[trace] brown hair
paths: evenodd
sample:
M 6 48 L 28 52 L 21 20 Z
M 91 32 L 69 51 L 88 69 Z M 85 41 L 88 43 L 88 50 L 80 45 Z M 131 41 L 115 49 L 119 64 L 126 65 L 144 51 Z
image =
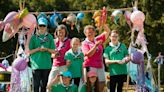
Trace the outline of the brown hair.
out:
M 68 35 L 67 27 L 65 25 L 61 24 L 62 25 L 58 25 L 54 34 L 56 39 L 57 35 L 58 36 L 57 32 L 60 30 L 65 29 L 65 37 L 69 36 Z
M 94 26 L 90 25 L 88 25 L 84 27 L 84 35 L 86 31 L 86 30 L 91 29 L 93 29 L 95 32 L 95 30 Z
M 86 92 L 92 92 L 91 87 L 91 83 L 89 79 L 89 77 L 87 77 L 87 84 L 86 82 L 87 87 L 86 85 L 87 89 Z M 98 78 L 97 76 L 96 81 L 94 85 L 94 92 L 99 92 L 99 87 Z
M 115 33 L 118 34 L 120 33 L 116 30 L 112 30 L 111 33 Z

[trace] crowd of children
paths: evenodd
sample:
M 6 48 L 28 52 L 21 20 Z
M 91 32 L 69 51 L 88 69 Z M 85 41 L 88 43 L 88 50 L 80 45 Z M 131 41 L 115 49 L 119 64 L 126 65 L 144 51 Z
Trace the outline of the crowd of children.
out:
M 109 92 L 114 92 L 117 84 L 117 92 L 122 92 L 122 88 L 123 82 L 126 78 L 127 72 L 126 68 L 126 64 L 129 60 L 129 58 L 126 62 L 124 58 L 128 55 L 126 46 L 122 43 L 118 41 L 118 33 L 115 31 L 110 31 L 107 24 L 103 25 L 104 32 L 97 36 L 94 26 L 88 25 L 84 27 L 84 34 L 86 37 L 82 43 L 78 37 L 69 37 L 70 33 L 69 35 L 68 27 L 63 24 L 58 25 L 54 34 L 54 39 L 51 34 L 48 33 L 47 29 L 48 22 L 46 18 L 40 17 L 42 18 L 38 18 L 38 26 L 36 32 L 32 37 L 30 41 L 29 47 L 30 61 L 31 66 L 33 75 L 33 88 L 34 92 L 104 92 L 105 82 L 106 80 L 105 75 L 104 64 L 108 65 L 111 79 L 110 86 L 112 90 Z M 108 47 L 104 50 L 103 45 L 107 39 L 110 38 L 111 42 L 110 42 Z M 105 63 L 103 63 L 103 54 L 105 58 Z

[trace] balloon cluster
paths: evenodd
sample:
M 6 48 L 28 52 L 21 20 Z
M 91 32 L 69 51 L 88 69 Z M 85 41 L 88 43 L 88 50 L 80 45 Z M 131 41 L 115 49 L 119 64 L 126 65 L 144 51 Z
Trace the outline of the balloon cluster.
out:
M 101 27 L 106 23 L 107 19 L 107 11 L 105 7 L 103 7 L 103 8 L 100 12 L 99 10 L 94 12 L 94 14 L 92 18 L 94 19 L 95 23 L 95 24 L 99 29 Z
M 145 18 L 145 17 L 144 13 L 140 11 L 135 7 L 134 6 L 132 14 L 130 11 L 115 10 L 114 10 L 111 15 L 111 19 L 115 24 L 119 24 L 118 23 L 120 19 L 120 15 L 124 14 L 124 16 L 126 20 L 126 21 L 130 28 L 132 27 L 132 23 L 133 25 L 133 29 L 138 31 L 143 30 L 143 25 Z
M 73 24 L 75 25 L 77 22 L 77 21 L 81 21 L 84 17 L 84 13 L 83 12 L 79 12 L 77 15 L 76 17 L 76 15 L 72 13 L 67 16 L 67 18 L 63 18 L 62 15 L 62 14 L 54 12 L 55 13 L 49 16 L 51 17 L 47 18 L 47 15 L 44 13 L 40 13 L 37 18 L 39 19 L 39 18 L 43 17 L 49 20 L 49 24 L 50 28 L 57 28 L 57 26 L 58 26 L 60 22 L 65 22 L 70 25 Z
M 27 8 L 24 9 L 18 12 L 13 11 L 8 13 L 4 20 L 2 21 L 0 21 L 0 31 L 4 29 L 3 34 L 3 36 L 2 41 L 5 42 L 14 36 L 19 30 L 19 28 L 23 27 L 22 26 L 26 27 L 30 29 L 30 30 L 28 31 L 33 31 L 36 25 L 36 19 L 34 15 L 28 13 L 28 12 Z M 30 33 L 32 32 L 28 32 Z

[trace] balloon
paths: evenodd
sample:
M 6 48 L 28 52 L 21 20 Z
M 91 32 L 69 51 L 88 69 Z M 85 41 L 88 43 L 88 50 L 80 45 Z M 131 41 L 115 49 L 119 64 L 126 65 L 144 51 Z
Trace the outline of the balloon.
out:
M 95 23 L 100 23 L 101 18 L 102 17 L 98 16 L 94 18 Z
M 58 13 L 54 13 L 54 16 L 57 18 L 55 19 L 57 22 L 61 22 L 63 18 L 62 19 L 62 15 Z
M 101 26 L 101 18 L 102 17 L 98 16 L 94 18 L 95 24 L 98 28 L 99 27 Z
M 32 35 L 37 24 L 36 19 L 36 17 L 34 15 L 30 14 L 26 15 L 23 19 L 23 23 L 22 23 L 25 27 L 30 28 L 27 34 L 27 39 L 25 48 L 25 52 L 26 51 L 30 50 L 28 48 L 29 42 L 31 38 L 31 34 Z
M 101 12 L 101 25 L 104 25 L 106 23 L 107 19 L 107 10 L 104 6 Z
M 5 24 L 10 22 L 14 20 L 15 17 L 16 19 L 16 16 L 18 13 L 14 11 L 10 12 L 9 12 L 3 21 Z
M 143 12 L 139 11 L 135 11 L 131 14 L 130 19 L 131 20 L 133 24 L 143 24 L 144 20 L 145 20 L 145 16 Z
M 43 12 L 42 12 L 37 16 L 37 20 L 38 19 L 42 17 L 47 18 L 47 15 Z
M 95 11 L 93 17 L 92 16 L 93 19 L 97 17 L 97 16 L 101 16 L 101 11 Z
M 117 10 L 113 11 L 111 16 L 117 16 L 118 14 L 122 14 L 122 11 L 120 10 Z
M 61 14 L 55 13 L 50 17 L 50 25 L 52 28 L 56 28 L 58 26 L 58 22 L 61 22 L 62 21 L 62 17 Z
M 66 21 L 67 24 L 74 23 L 76 22 L 76 15 L 71 13 L 71 14 L 68 15 Z
M 92 17 L 95 21 L 96 24 L 95 25 L 99 28 L 101 27 L 106 23 L 107 19 L 107 11 L 105 7 L 102 7 L 104 8 L 100 11 L 95 11 L 93 17 Z
M 37 25 L 36 18 L 34 15 L 30 14 L 26 15 L 23 19 L 23 25 L 28 28 L 35 27 Z
M 138 51 L 135 51 L 135 52 L 131 54 L 131 59 L 133 63 L 138 64 L 142 64 L 140 63 L 144 61 L 144 57 L 142 53 Z
M 131 14 L 131 15 L 130 19 L 133 24 L 133 30 L 142 31 L 143 31 L 143 23 L 145 19 L 145 16 L 143 12 L 137 10 L 135 11 Z
M 117 24 L 120 18 L 120 16 L 118 15 L 123 14 L 121 10 L 116 10 L 112 12 L 111 19 L 115 24 Z
M 84 14 L 85 13 L 81 12 L 79 13 L 78 13 L 76 18 L 78 19 L 76 20 L 82 20 L 84 18 Z
M 113 20 L 115 24 L 118 24 L 118 22 L 120 18 L 119 16 L 115 16 Z
M 21 11 L 20 10 L 19 17 L 20 19 L 21 17 L 21 19 L 28 14 L 28 9 L 26 8 L 24 9 Z
M 13 67 L 17 70 L 20 71 L 24 70 L 27 66 L 27 63 L 25 58 L 19 57 L 15 59 L 13 63 Z
M 6 24 L 3 32 L 3 36 L 2 41 L 5 42 L 11 38 L 18 32 L 20 24 L 20 20 L 16 18 L 11 22 Z

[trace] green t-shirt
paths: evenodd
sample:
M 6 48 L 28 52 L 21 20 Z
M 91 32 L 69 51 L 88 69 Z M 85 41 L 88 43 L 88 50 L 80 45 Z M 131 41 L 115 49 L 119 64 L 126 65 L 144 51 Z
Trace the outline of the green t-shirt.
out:
M 84 61 L 84 55 L 80 50 L 76 53 L 73 52 L 72 49 L 68 50 L 65 54 L 65 58 L 64 56 L 65 60 L 69 60 L 71 63 L 69 67 L 68 65 L 68 72 L 69 70 L 72 74 L 72 76 L 73 78 L 82 77 L 82 64 Z
M 110 46 L 106 47 L 103 55 L 104 55 L 105 58 L 111 60 L 121 60 L 126 56 L 128 55 L 128 51 L 125 45 L 126 44 L 121 43 L 120 46 L 112 46 L 114 47 Z M 110 64 L 108 67 L 110 72 L 110 76 L 117 75 L 127 74 L 127 68 L 126 63 L 124 64 Z
M 83 84 L 80 90 L 80 92 L 87 92 L 86 84 Z
M 69 87 L 63 87 L 65 86 L 61 84 L 57 84 L 53 86 L 52 87 L 51 92 L 78 92 L 78 87 L 75 85 L 67 86 Z
M 39 51 L 37 52 L 36 52 L 30 55 L 30 60 L 31 68 L 34 69 L 51 69 L 52 65 L 51 58 L 51 53 L 50 53 L 47 51 L 42 52 L 44 51 Z M 35 34 L 31 37 L 29 45 L 29 49 L 31 50 L 41 47 L 52 49 L 55 49 L 55 45 L 54 43 L 53 36 L 47 33 L 46 34 L 40 35 Z

